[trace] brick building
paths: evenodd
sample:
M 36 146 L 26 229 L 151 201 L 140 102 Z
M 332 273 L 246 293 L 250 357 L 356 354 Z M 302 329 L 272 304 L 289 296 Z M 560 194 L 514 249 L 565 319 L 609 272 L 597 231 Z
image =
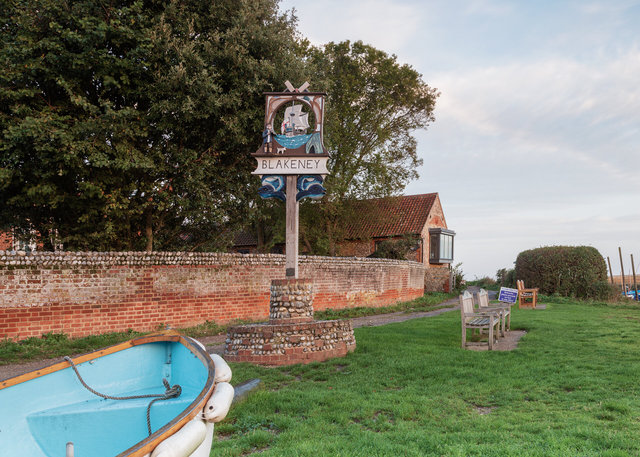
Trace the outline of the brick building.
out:
M 356 217 L 347 224 L 345 240 L 339 243 L 339 255 L 346 256 L 367 257 L 374 253 L 379 244 L 388 240 L 399 240 L 409 236 L 415 238 L 417 242 L 406 258 L 425 265 L 425 291 L 440 291 L 451 292 L 453 285 L 451 266 L 454 259 L 454 242 L 455 232 L 448 229 L 441 202 L 438 193 L 424 194 L 366 200 L 359 203 L 354 212 Z
M 366 257 L 374 253 L 379 244 L 387 240 L 398 240 L 408 236 L 416 238 L 417 242 L 408 259 L 416 261 L 432 267 L 445 267 L 453 262 L 453 240 L 456 232 L 448 229 L 438 193 L 424 194 L 366 200 L 359 203 L 354 212 L 358 216 L 347 224 L 345 240 L 339 244 L 339 255 L 346 256 Z
M 449 291 L 451 287 L 450 266 L 454 259 L 454 242 L 455 232 L 448 229 L 441 202 L 438 193 L 424 194 L 365 200 L 356 203 L 351 220 L 346 223 L 344 240 L 338 243 L 337 254 L 344 257 L 369 257 L 375 252 L 378 245 L 386 240 L 400 240 L 408 236 L 413 237 L 418 241 L 406 258 L 426 265 L 425 291 Z M 250 232 L 242 232 L 237 235 L 232 251 L 240 253 L 257 253 L 257 240 Z M 276 246 L 274 252 L 284 253 L 284 246 Z
M 9 230 L 5 231 L 0 231 L 0 251 L 24 251 L 31 252 L 42 248 L 42 243 L 38 243 L 35 238 L 26 239 L 16 236 L 13 230 Z

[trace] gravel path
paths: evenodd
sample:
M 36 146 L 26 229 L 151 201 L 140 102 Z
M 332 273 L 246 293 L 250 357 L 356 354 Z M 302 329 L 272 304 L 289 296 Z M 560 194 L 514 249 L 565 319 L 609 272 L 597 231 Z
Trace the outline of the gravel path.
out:
M 406 321 L 412 319 L 435 316 L 447 312 L 459 309 L 458 300 L 459 299 L 455 298 L 442 303 L 443 308 L 432 311 L 424 312 L 411 312 L 413 313 L 400 312 L 360 317 L 351 319 L 354 328 L 386 325 L 386 324 Z M 35 361 L 18 364 L 0 365 L 0 380 L 2 380 L 42 368 L 62 361 L 62 357 Z M 222 334 L 209 337 L 200 338 L 199 341 L 206 346 L 207 350 L 211 353 L 223 354 L 226 335 Z

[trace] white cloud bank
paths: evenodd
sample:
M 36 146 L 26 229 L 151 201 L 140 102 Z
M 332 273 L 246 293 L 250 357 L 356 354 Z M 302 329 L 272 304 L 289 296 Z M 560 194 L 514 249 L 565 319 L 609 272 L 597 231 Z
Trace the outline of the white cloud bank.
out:
M 495 274 L 496 269 L 511 266 L 520 251 L 540 246 L 562 244 L 596 246 L 604 256 L 617 256 L 617 245 L 640 258 L 640 44 L 638 1 L 562 1 L 547 3 L 488 0 L 451 1 L 372 0 L 296 2 L 289 0 L 282 3 L 283 9 L 299 8 L 300 31 L 318 45 L 329 41 L 360 40 L 398 56 L 424 74 L 426 82 L 442 91 L 436 107 L 436 121 L 427 132 L 417 132 L 420 153 L 425 161 L 419 181 L 409 184 L 407 194 L 439 191 L 449 227 L 457 231 L 455 256 L 469 277 Z
M 439 74 L 429 82 L 443 92 L 436 111 L 437 120 L 428 133 L 420 136 L 425 165 L 420 181 L 409 186 L 410 193 L 440 191 L 449 226 L 458 231 L 456 258 L 462 261 L 470 276 L 492 275 L 498 268 L 510 266 L 520 251 L 544 245 L 567 244 L 594 245 L 604 255 L 616 255 L 618 245 L 640 257 L 640 90 L 637 77 L 640 72 L 640 52 L 636 49 L 620 55 L 588 63 L 559 58 L 469 69 L 463 73 L 454 72 Z

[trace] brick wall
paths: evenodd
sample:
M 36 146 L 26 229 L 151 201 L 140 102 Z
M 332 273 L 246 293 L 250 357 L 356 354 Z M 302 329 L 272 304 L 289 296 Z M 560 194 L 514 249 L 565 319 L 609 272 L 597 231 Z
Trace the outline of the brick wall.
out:
M 425 291 L 430 292 L 450 292 L 451 284 L 450 285 L 451 277 L 451 273 L 447 265 L 431 265 L 431 267 L 425 270 Z
M 269 302 L 271 279 L 284 279 L 284 256 L 273 254 L 167 253 L 123 252 L 119 253 L 75 252 L 36 252 L 32 253 L 0 251 L 0 338 L 22 339 L 50 332 L 64 332 L 72 336 L 78 336 L 131 329 L 144 331 L 153 329 L 162 324 L 178 327 L 191 326 L 208 320 L 223 323 L 240 319 L 265 321 L 269 315 Z M 315 292 L 314 310 L 363 306 L 384 306 L 418 297 L 424 292 L 424 266 L 418 263 L 379 259 L 365 259 L 300 256 L 300 277 L 313 279 Z
M 0 250 L 12 250 L 13 248 L 13 236 L 11 232 L 9 231 L 0 231 Z

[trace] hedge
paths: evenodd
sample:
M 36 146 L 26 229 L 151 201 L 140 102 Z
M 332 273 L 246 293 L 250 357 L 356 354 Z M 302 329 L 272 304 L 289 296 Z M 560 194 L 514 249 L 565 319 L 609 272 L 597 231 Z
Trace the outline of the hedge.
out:
M 562 296 L 584 298 L 607 298 L 610 293 L 610 288 L 607 282 L 607 273 L 605 261 L 596 248 L 585 246 L 548 246 L 524 251 L 519 254 L 516 261 L 516 273 L 517 279 L 523 280 L 526 287 L 538 287 L 541 293 L 550 295 L 557 294 Z

